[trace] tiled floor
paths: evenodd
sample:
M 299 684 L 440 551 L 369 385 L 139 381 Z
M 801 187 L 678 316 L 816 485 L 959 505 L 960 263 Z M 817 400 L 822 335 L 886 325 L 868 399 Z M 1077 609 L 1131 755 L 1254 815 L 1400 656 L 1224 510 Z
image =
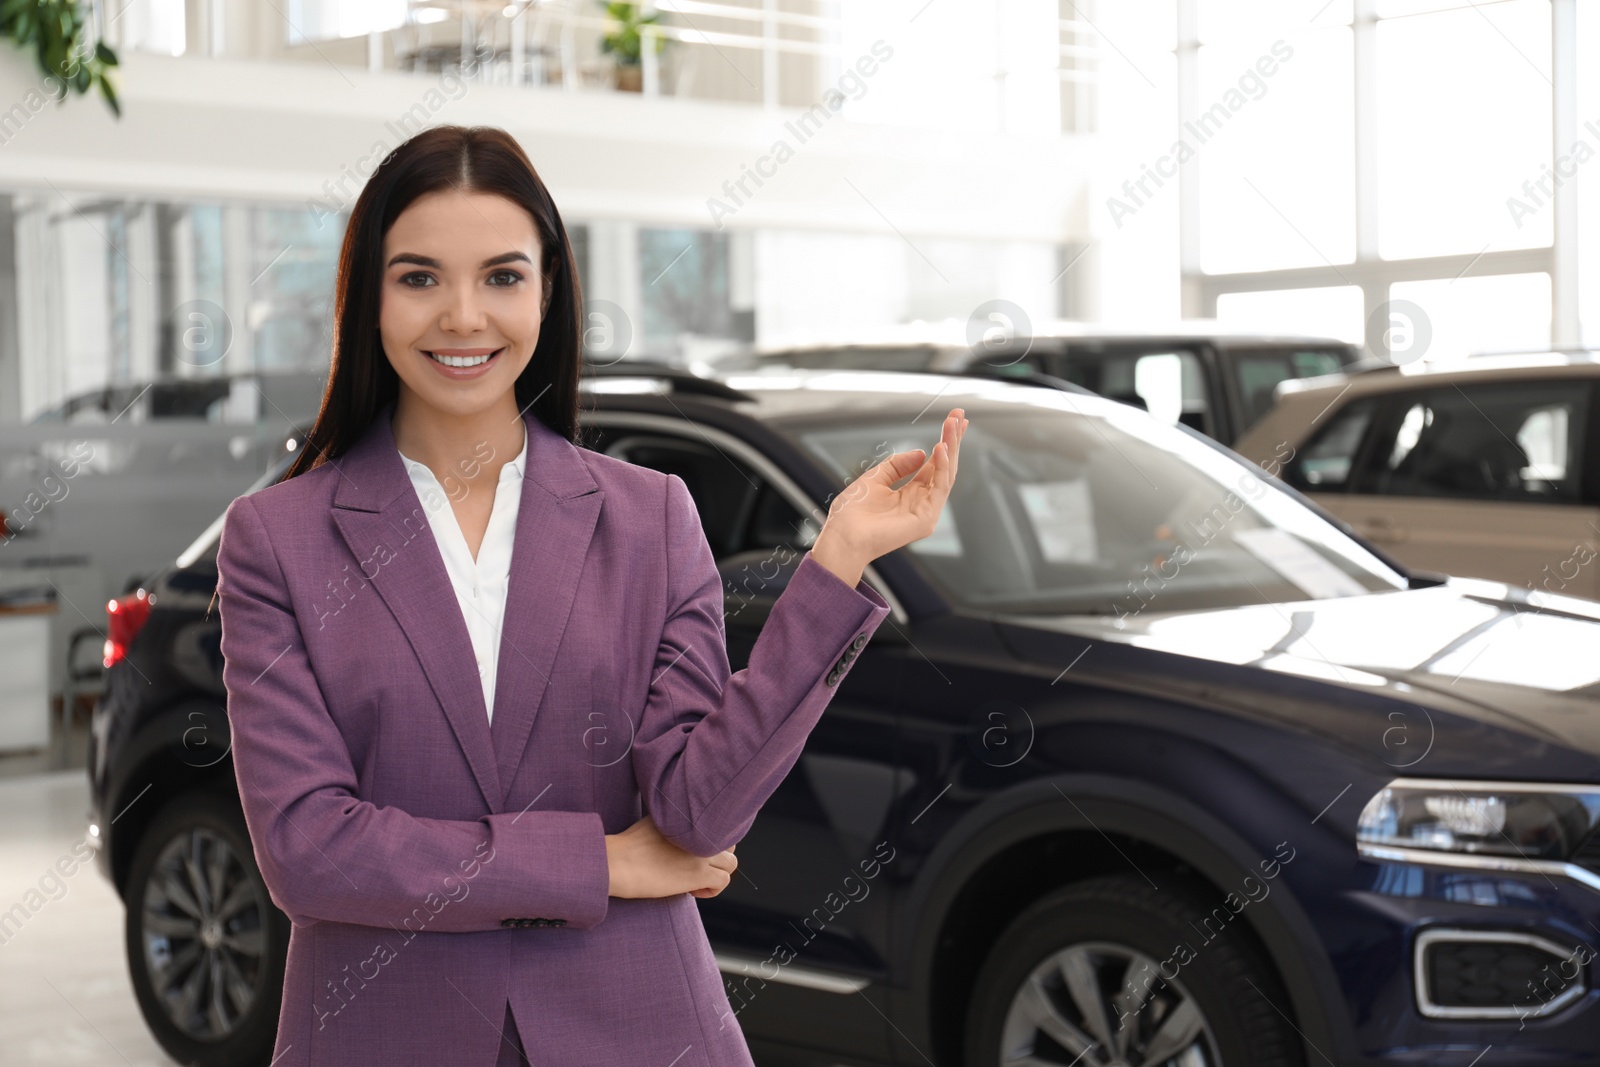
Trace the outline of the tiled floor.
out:
M 174 1062 L 164 1054 L 149 1033 L 134 999 L 123 948 L 123 907 L 113 888 L 90 862 L 78 862 L 72 846 L 84 838 L 87 782 L 82 769 L 0 778 L 0 911 L 27 918 L 0 928 L 0 1062 L 9 1067 L 88 1065 L 111 1067 L 171 1067 Z

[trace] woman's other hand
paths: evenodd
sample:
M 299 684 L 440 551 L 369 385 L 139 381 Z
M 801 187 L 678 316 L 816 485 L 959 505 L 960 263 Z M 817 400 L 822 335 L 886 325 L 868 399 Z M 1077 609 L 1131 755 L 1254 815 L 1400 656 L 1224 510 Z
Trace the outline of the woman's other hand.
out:
M 665 839 L 648 814 L 620 833 L 605 836 L 610 877 L 609 896 L 624 898 L 661 898 L 688 892 L 699 898 L 714 897 L 727 887 L 738 864 L 731 849 L 709 858 L 694 855 Z
M 810 551 L 813 558 L 854 588 L 864 567 L 877 557 L 932 534 L 956 476 L 961 439 L 968 424 L 961 407 L 950 411 L 942 427 L 941 439 L 929 457 L 922 448 L 893 454 L 857 478 L 831 502 L 827 518 Z M 890 486 L 914 472 L 915 476 L 897 490 Z

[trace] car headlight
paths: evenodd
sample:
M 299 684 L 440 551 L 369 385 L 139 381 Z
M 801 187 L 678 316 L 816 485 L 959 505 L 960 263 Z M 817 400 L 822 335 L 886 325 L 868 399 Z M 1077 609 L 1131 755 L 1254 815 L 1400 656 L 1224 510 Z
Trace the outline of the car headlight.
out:
M 1570 857 L 1600 823 L 1600 786 L 1398 779 L 1377 793 L 1366 805 L 1358 821 L 1357 845 L 1514 857 L 1529 860 L 1563 861 Z

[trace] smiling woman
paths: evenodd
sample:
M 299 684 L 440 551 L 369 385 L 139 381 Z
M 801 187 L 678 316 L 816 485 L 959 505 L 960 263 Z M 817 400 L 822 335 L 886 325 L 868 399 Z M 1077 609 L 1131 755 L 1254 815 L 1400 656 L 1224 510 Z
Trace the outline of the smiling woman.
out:
M 849 663 L 890 610 L 860 575 L 873 558 L 931 534 L 953 483 L 965 419 L 951 411 L 937 446 L 888 456 L 834 499 L 825 522 L 776 603 L 745 669 L 729 672 L 721 576 L 683 479 L 576 446 L 581 307 L 573 258 L 559 213 L 520 147 L 500 129 L 441 126 L 421 133 L 386 157 L 356 201 L 340 255 L 335 356 L 318 419 L 286 479 L 241 497 L 228 508 L 216 560 L 233 765 L 252 845 L 271 898 L 292 922 L 273 1062 L 277 1067 L 448 1062 L 469 1065 L 676 1063 L 681 1067 L 752 1067 L 693 899 L 719 895 L 737 867 L 733 849 L 790 769 Z M 596 707 L 627 715 L 626 787 L 598 792 L 586 742 Z M 213 1049 L 180 1047 L 184 1062 L 232 1062 Z M 205 1002 L 234 993 L 227 976 L 212 975 Z
M 522 452 L 524 436 L 513 387 L 534 354 L 552 288 L 535 219 L 517 203 L 497 194 L 452 188 L 418 197 L 396 220 L 383 242 L 384 278 L 380 296 L 379 333 L 384 352 L 401 383 L 393 418 L 394 443 L 403 456 L 427 469 L 435 485 L 458 475 L 461 440 L 473 438 L 486 410 L 496 414 L 476 444 L 494 458 L 480 465 L 449 500 L 469 552 L 475 561 L 493 515 L 503 463 Z M 461 584 L 472 585 L 475 577 L 503 586 L 509 553 L 494 552 L 494 574 L 460 573 Z M 515 523 L 514 511 L 501 504 L 508 523 Z

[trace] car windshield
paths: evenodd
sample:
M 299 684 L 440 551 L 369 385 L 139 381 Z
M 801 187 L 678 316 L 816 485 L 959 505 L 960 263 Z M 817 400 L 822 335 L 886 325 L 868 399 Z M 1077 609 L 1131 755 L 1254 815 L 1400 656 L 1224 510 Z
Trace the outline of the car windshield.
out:
M 932 535 L 910 544 L 909 555 L 932 583 L 956 603 L 992 613 L 1127 615 L 1345 596 L 1407 587 L 1407 578 L 1250 466 L 1199 438 L 1128 406 L 1051 390 L 996 386 L 1016 395 L 1006 399 L 945 396 L 946 406 L 963 406 L 970 420 L 956 486 Z M 785 423 L 790 435 L 845 483 L 892 452 L 933 446 L 939 418 L 920 419 L 913 408 L 902 418 L 833 416 Z

